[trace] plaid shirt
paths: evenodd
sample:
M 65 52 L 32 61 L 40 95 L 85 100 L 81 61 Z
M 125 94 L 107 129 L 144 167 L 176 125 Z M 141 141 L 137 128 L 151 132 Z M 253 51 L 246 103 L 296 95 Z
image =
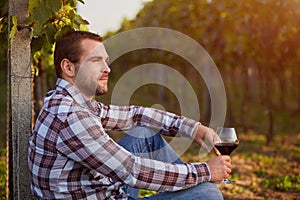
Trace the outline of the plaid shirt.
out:
M 193 120 L 153 109 L 136 106 L 114 106 L 90 101 L 73 86 L 65 80 L 58 79 L 56 90 L 50 91 L 44 99 L 44 103 L 31 135 L 29 143 L 29 155 L 28 160 L 31 173 L 31 189 L 35 199 L 128 199 L 120 187 L 126 184 L 133 187 L 159 191 L 177 191 L 210 180 L 210 173 L 206 163 L 188 163 L 175 165 L 158 161 L 138 157 L 125 150 L 109 137 L 105 130 L 123 129 L 129 129 L 135 126 L 144 126 L 154 128 L 162 134 L 173 136 L 190 136 L 197 123 Z

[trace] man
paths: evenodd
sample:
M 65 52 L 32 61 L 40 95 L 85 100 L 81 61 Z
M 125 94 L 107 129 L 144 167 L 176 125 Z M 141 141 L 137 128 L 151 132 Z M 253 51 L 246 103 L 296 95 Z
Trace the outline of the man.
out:
M 191 119 L 155 109 L 136 106 L 123 106 L 105 105 L 94 100 L 94 96 L 104 94 L 109 90 L 107 84 L 110 71 L 108 64 L 108 56 L 100 36 L 89 32 L 74 31 L 65 35 L 57 41 L 54 57 L 57 77 L 56 89 L 47 94 L 31 135 L 29 143 L 29 154 L 28 158 L 31 175 L 31 189 L 35 199 L 137 199 L 138 188 L 159 191 L 159 193 L 147 198 L 152 199 L 222 199 L 222 195 L 213 182 L 220 181 L 228 176 L 231 171 L 230 157 L 220 155 L 203 163 L 183 163 L 171 148 L 163 139 L 160 134 L 171 136 L 184 136 L 189 137 L 201 145 L 205 145 L 204 140 L 212 141 L 212 130 Z M 108 130 L 131 130 L 117 143 L 112 140 L 106 132 Z

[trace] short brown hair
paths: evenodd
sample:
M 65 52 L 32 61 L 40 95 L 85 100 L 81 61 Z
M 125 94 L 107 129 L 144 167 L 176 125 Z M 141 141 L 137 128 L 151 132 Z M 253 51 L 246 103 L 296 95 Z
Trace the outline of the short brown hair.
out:
M 65 58 L 66 58 L 72 62 L 75 63 L 79 62 L 82 53 L 81 46 L 81 41 L 84 39 L 89 39 L 97 41 L 102 42 L 102 40 L 101 36 L 97 35 L 97 34 L 85 31 L 70 31 L 58 39 L 56 42 L 54 54 L 54 62 L 56 70 L 56 74 L 58 78 L 61 78 L 61 73 L 62 71 L 60 65 L 61 61 Z

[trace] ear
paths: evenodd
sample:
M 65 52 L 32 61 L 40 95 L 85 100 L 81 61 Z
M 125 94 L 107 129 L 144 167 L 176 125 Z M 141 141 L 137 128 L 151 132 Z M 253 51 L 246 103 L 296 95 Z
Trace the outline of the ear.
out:
M 61 66 L 62 71 L 62 75 L 68 77 L 68 78 L 72 78 L 75 77 L 75 66 L 72 62 L 65 58 L 61 61 L 60 67 Z

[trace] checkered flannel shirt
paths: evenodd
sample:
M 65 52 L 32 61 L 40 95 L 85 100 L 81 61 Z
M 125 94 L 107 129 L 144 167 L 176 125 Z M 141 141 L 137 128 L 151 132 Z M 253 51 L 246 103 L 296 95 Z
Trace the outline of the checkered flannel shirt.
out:
M 206 163 L 197 163 L 173 164 L 137 157 L 120 146 L 107 134 L 106 130 L 120 129 L 124 130 L 137 126 L 144 126 L 154 128 L 162 134 L 173 136 L 191 136 L 197 122 L 187 118 L 149 108 L 134 106 L 121 106 L 105 105 L 94 100 L 90 101 L 68 82 L 58 78 L 56 90 L 50 91 L 45 98 L 43 106 L 39 114 L 30 137 L 28 162 L 31 173 L 31 189 L 35 199 L 127 199 L 127 195 L 123 193 L 121 185 L 127 184 L 132 187 L 158 191 L 175 191 L 190 187 L 210 180 L 210 173 Z

